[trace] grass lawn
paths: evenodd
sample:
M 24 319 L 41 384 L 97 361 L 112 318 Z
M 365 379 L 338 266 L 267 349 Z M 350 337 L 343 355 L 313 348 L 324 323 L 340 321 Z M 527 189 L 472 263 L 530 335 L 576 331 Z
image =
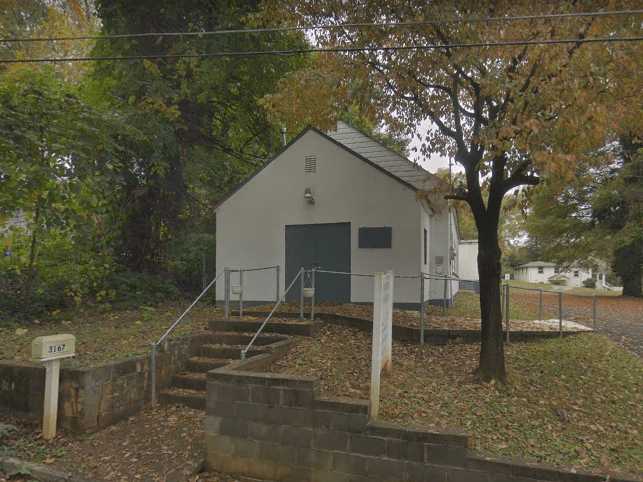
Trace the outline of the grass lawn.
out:
M 511 287 L 522 288 L 539 289 L 555 291 L 560 291 L 560 287 L 547 283 L 534 283 L 526 281 L 516 280 L 507 281 Z
M 595 289 L 583 287 L 577 287 L 565 291 L 565 294 L 575 295 L 582 296 L 621 296 L 621 291 L 616 291 L 600 289 Z
M 552 291 L 560 291 L 562 290 L 565 294 L 583 296 L 620 296 L 621 292 L 609 290 L 582 287 L 572 288 L 566 288 L 563 286 L 546 283 L 535 283 L 518 280 L 510 280 L 509 283 L 510 287 L 521 288 L 536 289 L 536 290 L 540 289 Z
M 176 302 L 153 307 L 142 307 L 138 309 L 102 311 L 96 308 L 55 313 L 51 319 L 28 323 L 3 323 L 0 319 L 0 338 L 4 341 L 0 346 L 0 359 L 29 360 L 31 355 L 31 342 L 38 336 L 62 333 L 69 333 L 76 336 L 77 357 L 63 361 L 64 366 L 90 366 L 131 356 L 148 353 L 152 342 L 157 340 L 180 314 L 189 306 L 189 302 L 180 303 Z M 207 304 L 198 304 L 175 331 L 173 337 L 202 330 L 207 327 L 207 321 L 223 314 Z
M 642 361 L 600 335 L 581 335 L 573 337 L 528 343 L 514 343 L 506 347 L 509 382 L 507 386 L 477 383 L 471 374 L 477 365 L 479 345 L 422 346 L 393 342 L 393 373 L 382 380 L 381 414 L 384 419 L 405 423 L 414 423 L 433 428 L 457 428 L 472 434 L 477 448 L 488 454 L 502 456 L 514 456 L 546 464 L 607 472 L 639 475 L 643 462 L 643 366 Z M 319 377 L 323 394 L 368 399 L 370 372 L 370 336 L 364 332 L 337 326 L 325 326 L 317 338 L 300 340 L 287 356 L 273 366 L 272 371 Z
M 455 303 L 446 310 L 449 317 L 459 317 L 473 319 L 480 319 L 480 299 L 479 294 L 467 291 L 460 291 L 455 297 Z M 538 318 L 538 300 L 536 297 L 533 303 L 525 303 L 523 298 L 510 293 L 510 311 L 511 319 L 522 320 L 533 320 Z M 442 307 L 431 305 L 428 309 L 428 314 L 439 316 L 443 313 Z

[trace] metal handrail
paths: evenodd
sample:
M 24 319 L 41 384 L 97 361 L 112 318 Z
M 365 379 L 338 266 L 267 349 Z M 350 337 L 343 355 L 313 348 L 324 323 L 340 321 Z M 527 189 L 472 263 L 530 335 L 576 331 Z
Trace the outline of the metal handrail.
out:
M 477 281 L 475 280 L 469 280 L 465 279 L 455 276 L 445 275 L 439 274 L 425 273 L 423 272 L 422 274 L 425 279 L 445 280 L 458 281 Z
M 347 275 L 361 277 L 374 277 L 374 275 L 372 274 L 359 273 L 347 272 L 329 270 L 315 269 L 316 273 L 323 273 L 334 274 Z
M 362 273 L 346 272 L 329 270 L 315 269 L 315 273 L 323 273 L 334 274 L 347 275 L 359 277 L 374 277 L 375 274 Z M 394 275 L 395 278 L 402 279 L 419 279 L 421 275 Z
M 155 344 L 160 345 L 171 333 L 175 328 L 183 319 L 189 312 L 200 300 L 212 286 L 213 286 L 223 273 L 222 271 L 209 283 L 197 297 L 193 302 L 166 331 L 159 339 Z
M 151 390 L 151 399 L 152 405 L 156 405 L 156 355 L 158 347 L 174 330 L 191 310 L 217 281 L 225 271 L 221 271 L 202 291 L 184 312 L 176 319 L 159 339 L 151 344 L 150 380 Z
M 280 267 L 279 265 L 273 265 L 271 266 L 260 267 L 254 268 L 236 268 L 232 267 L 232 268 L 228 267 L 228 270 L 232 272 L 236 272 L 240 271 L 244 272 L 259 271 L 263 270 L 274 269 Z
M 297 280 L 302 276 L 305 270 L 302 266 L 298 273 L 287 288 L 282 296 L 278 300 L 273 308 L 267 317 L 258 329 L 248 344 L 245 348 L 241 350 L 241 359 L 245 360 L 247 353 L 254 343 L 257 338 L 286 296 Z

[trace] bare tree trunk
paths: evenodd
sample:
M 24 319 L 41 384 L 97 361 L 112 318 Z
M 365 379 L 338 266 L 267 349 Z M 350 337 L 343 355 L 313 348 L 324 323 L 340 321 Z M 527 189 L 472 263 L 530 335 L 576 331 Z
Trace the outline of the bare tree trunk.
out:
M 33 225 L 31 235 L 28 268 L 24 288 L 24 296 L 26 299 L 30 299 L 35 276 L 35 263 L 37 255 L 37 245 L 39 228 L 41 211 L 40 205 L 40 201 L 37 200 L 35 208 Z
M 478 264 L 480 287 L 481 333 L 481 345 L 479 371 L 478 375 L 482 381 L 496 380 L 506 382 L 506 373 L 503 342 L 501 301 L 500 296 L 501 256 L 498 244 L 497 229 L 489 228 L 479 233 L 479 243 Z

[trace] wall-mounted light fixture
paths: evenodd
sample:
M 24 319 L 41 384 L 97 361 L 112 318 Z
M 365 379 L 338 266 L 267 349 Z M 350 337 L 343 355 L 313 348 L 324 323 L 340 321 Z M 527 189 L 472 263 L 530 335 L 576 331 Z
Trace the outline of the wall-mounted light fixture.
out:
M 306 189 L 305 187 L 304 196 L 305 200 L 310 204 L 315 204 L 315 200 L 311 189 L 312 188 L 308 187 Z

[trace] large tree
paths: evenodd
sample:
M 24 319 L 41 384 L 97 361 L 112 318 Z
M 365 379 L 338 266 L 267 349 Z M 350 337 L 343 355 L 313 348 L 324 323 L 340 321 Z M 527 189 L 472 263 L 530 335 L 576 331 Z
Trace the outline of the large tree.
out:
M 230 50 L 282 49 L 302 45 L 303 39 L 299 33 L 261 35 L 154 36 L 123 39 L 106 39 L 97 41 L 93 54 L 97 56 L 116 56 L 159 55 L 154 59 L 97 63 L 92 74 L 94 90 L 114 108 L 125 114 L 146 134 L 147 140 L 138 145 L 138 153 L 123 174 L 126 180 L 122 200 L 125 221 L 122 250 L 124 261 L 132 270 L 162 270 L 168 247 L 199 214 L 212 219 L 212 206 L 222 194 L 256 168 L 280 146 L 279 128 L 269 122 L 257 101 L 273 90 L 276 82 L 300 62 L 296 57 L 267 58 L 162 58 L 166 55 L 194 54 Z M 194 0 L 177 1 L 165 0 L 96 0 L 103 34 L 166 32 L 203 32 L 227 28 L 261 26 L 255 16 L 259 2 Z
M 563 263 L 577 261 L 591 263 L 599 260 L 611 262 L 614 273 L 619 276 L 623 285 L 623 295 L 642 297 L 641 284 L 643 272 L 643 143 L 632 136 L 623 136 L 592 155 L 609 159 L 604 165 L 596 165 L 589 155 L 587 160 L 578 164 L 574 181 L 562 183 L 560 179 L 549 179 L 530 194 L 530 205 L 525 225 L 530 237 L 544 252 L 548 258 Z
M 501 255 L 498 236 L 501 208 L 505 195 L 516 188 L 538 184 L 542 176 L 569 176 L 574 170 L 578 153 L 596 145 L 603 137 L 608 96 L 595 73 L 606 67 L 592 58 L 607 45 L 574 43 L 559 45 L 546 45 L 458 48 L 456 44 L 481 43 L 490 41 L 572 39 L 621 34 L 625 31 L 638 29 L 637 18 L 611 17 L 607 18 L 573 18 L 551 20 L 430 23 L 393 27 L 336 28 L 316 31 L 316 40 L 321 46 L 367 48 L 341 54 L 341 61 L 354 79 L 359 76 L 375 95 L 372 99 L 390 129 L 416 136 L 419 124 L 427 121 L 432 127 L 422 138 L 424 152 L 452 156 L 465 170 L 465 180 L 448 198 L 467 203 L 472 212 L 479 236 L 478 266 L 481 289 L 482 340 L 478 373 L 482 380 L 506 380 L 502 330 L 500 296 Z M 321 0 L 314 2 L 292 2 L 292 14 L 304 24 L 378 23 L 564 13 L 603 8 L 606 2 L 557 2 L 487 1 L 462 3 L 413 0 L 404 3 L 375 0 L 362 0 L 348 3 L 338 0 Z M 641 51 L 630 45 L 632 63 L 640 63 Z M 610 2 L 610 8 L 628 8 L 629 2 Z M 404 46 L 406 50 L 372 49 L 384 46 Z M 484 194 L 481 186 L 487 183 L 488 194 Z

